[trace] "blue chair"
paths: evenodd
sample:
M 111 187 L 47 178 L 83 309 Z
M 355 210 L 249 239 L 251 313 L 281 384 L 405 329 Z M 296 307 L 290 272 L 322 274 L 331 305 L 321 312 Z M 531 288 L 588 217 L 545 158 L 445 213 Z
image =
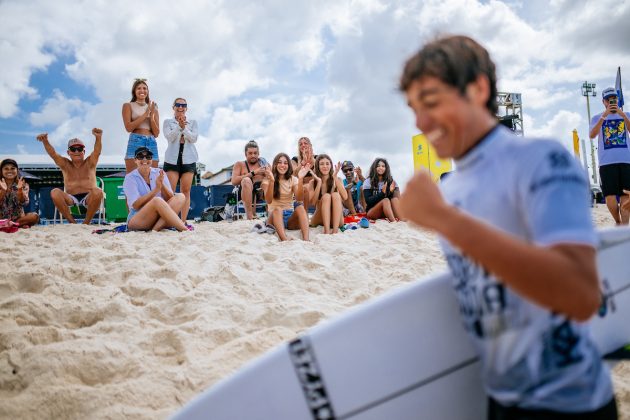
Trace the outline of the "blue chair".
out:
M 208 190 L 205 186 L 195 185 L 191 187 L 190 198 L 190 206 L 188 214 L 187 219 L 193 219 L 201 216 L 204 209 L 208 207 Z

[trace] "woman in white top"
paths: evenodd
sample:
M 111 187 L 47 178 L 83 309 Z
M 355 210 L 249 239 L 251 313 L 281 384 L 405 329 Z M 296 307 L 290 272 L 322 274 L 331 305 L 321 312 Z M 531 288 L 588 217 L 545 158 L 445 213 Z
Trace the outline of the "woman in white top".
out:
M 125 128 L 130 133 L 125 158 L 126 172 L 128 173 L 136 169 L 135 152 L 139 147 L 146 147 L 152 152 L 153 156 L 152 167 L 157 168 L 159 159 L 156 139 L 159 135 L 159 114 L 156 103 L 150 101 L 148 86 L 145 79 L 135 79 L 131 91 L 131 101 L 123 104 L 122 111 L 122 116 Z
M 308 216 L 302 202 L 303 196 L 303 181 L 308 169 L 302 168 L 297 177 L 293 176 L 293 171 L 289 155 L 280 152 L 274 159 L 271 168 L 267 167 L 264 179 L 261 186 L 265 194 L 265 200 L 268 206 L 269 217 L 267 223 L 273 225 L 281 241 L 289 239 L 286 235 L 285 228 L 291 230 L 301 229 L 303 240 L 309 241 L 309 227 Z
M 185 203 L 181 212 L 181 217 L 182 221 L 186 222 L 187 217 L 190 206 L 190 192 L 194 175 L 196 171 L 196 163 L 198 159 L 198 154 L 195 145 L 198 135 L 198 130 L 196 120 L 187 120 L 186 116 L 187 108 L 187 101 L 183 98 L 177 98 L 173 103 L 174 118 L 165 120 L 163 126 L 163 130 L 168 143 L 163 168 L 167 175 L 172 187 L 176 188 L 178 181 L 180 184 L 180 192 L 184 194 L 185 198 Z
M 313 179 L 309 183 L 309 203 L 316 203 L 316 209 L 311 221 L 312 226 L 323 225 L 324 234 L 334 234 L 338 232 L 343 220 L 342 214 L 343 206 L 342 202 L 347 199 L 347 192 L 341 179 L 337 176 L 341 167 L 340 163 L 334 166 L 334 172 L 331 158 L 325 154 L 319 154 L 315 161 L 315 170 L 313 174 Z
M 184 203 L 184 198 L 182 194 L 174 194 L 166 177 L 163 170 L 151 167 L 150 163 L 153 158 L 151 151 L 145 147 L 141 147 L 136 150 L 134 161 L 137 168 L 126 175 L 124 180 L 123 187 L 129 210 L 127 225 L 129 230 L 159 231 L 165 228 L 174 227 L 179 231 L 192 230 L 192 227 L 188 227 L 179 219 L 178 214 Z

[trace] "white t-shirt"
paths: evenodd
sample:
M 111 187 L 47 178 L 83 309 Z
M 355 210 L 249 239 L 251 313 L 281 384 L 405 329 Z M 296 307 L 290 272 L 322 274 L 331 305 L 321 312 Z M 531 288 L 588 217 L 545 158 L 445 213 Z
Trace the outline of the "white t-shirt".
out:
M 453 277 L 464 325 L 471 336 L 480 354 L 483 379 L 487 393 L 503 405 L 516 405 L 522 408 L 577 412 L 594 410 L 609 402 L 613 396 L 610 376 L 591 338 L 587 324 L 573 322 L 525 299 L 503 284 L 497 278 L 442 239 L 442 246 Z M 596 237 L 590 216 L 588 184 L 585 173 L 576 160 L 557 141 L 534 141 L 520 138 L 504 127 L 498 126 L 456 163 L 457 169 L 441 185 L 446 200 L 469 214 L 527 242 L 546 247 L 561 243 L 596 245 Z

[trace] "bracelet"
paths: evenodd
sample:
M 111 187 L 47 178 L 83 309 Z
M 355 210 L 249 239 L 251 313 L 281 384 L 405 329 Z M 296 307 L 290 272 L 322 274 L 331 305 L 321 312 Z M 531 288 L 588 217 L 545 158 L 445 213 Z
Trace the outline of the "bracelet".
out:
M 250 173 L 252 177 L 252 179 L 255 175 L 254 171 L 250 171 Z

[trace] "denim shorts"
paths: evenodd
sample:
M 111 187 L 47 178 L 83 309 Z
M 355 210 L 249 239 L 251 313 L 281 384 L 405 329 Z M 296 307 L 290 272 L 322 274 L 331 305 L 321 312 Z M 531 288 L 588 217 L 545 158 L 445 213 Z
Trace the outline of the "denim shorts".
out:
M 157 143 L 155 139 L 152 135 L 150 136 L 142 135 L 134 133 L 130 133 L 128 143 L 125 159 L 134 159 L 136 149 L 140 147 L 146 147 L 152 152 L 153 156 L 153 160 L 159 161 L 158 149 L 157 148 Z
M 137 214 L 139 210 L 136 210 L 132 207 L 129 208 L 129 213 L 127 219 L 127 225 L 131 219 Z
M 285 210 L 282 211 L 283 223 L 285 229 L 288 228 L 288 221 L 289 219 L 293 214 L 296 208 L 303 205 L 303 203 L 299 201 L 295 201 L 293 204 L 293 210 L 289 209 Z

